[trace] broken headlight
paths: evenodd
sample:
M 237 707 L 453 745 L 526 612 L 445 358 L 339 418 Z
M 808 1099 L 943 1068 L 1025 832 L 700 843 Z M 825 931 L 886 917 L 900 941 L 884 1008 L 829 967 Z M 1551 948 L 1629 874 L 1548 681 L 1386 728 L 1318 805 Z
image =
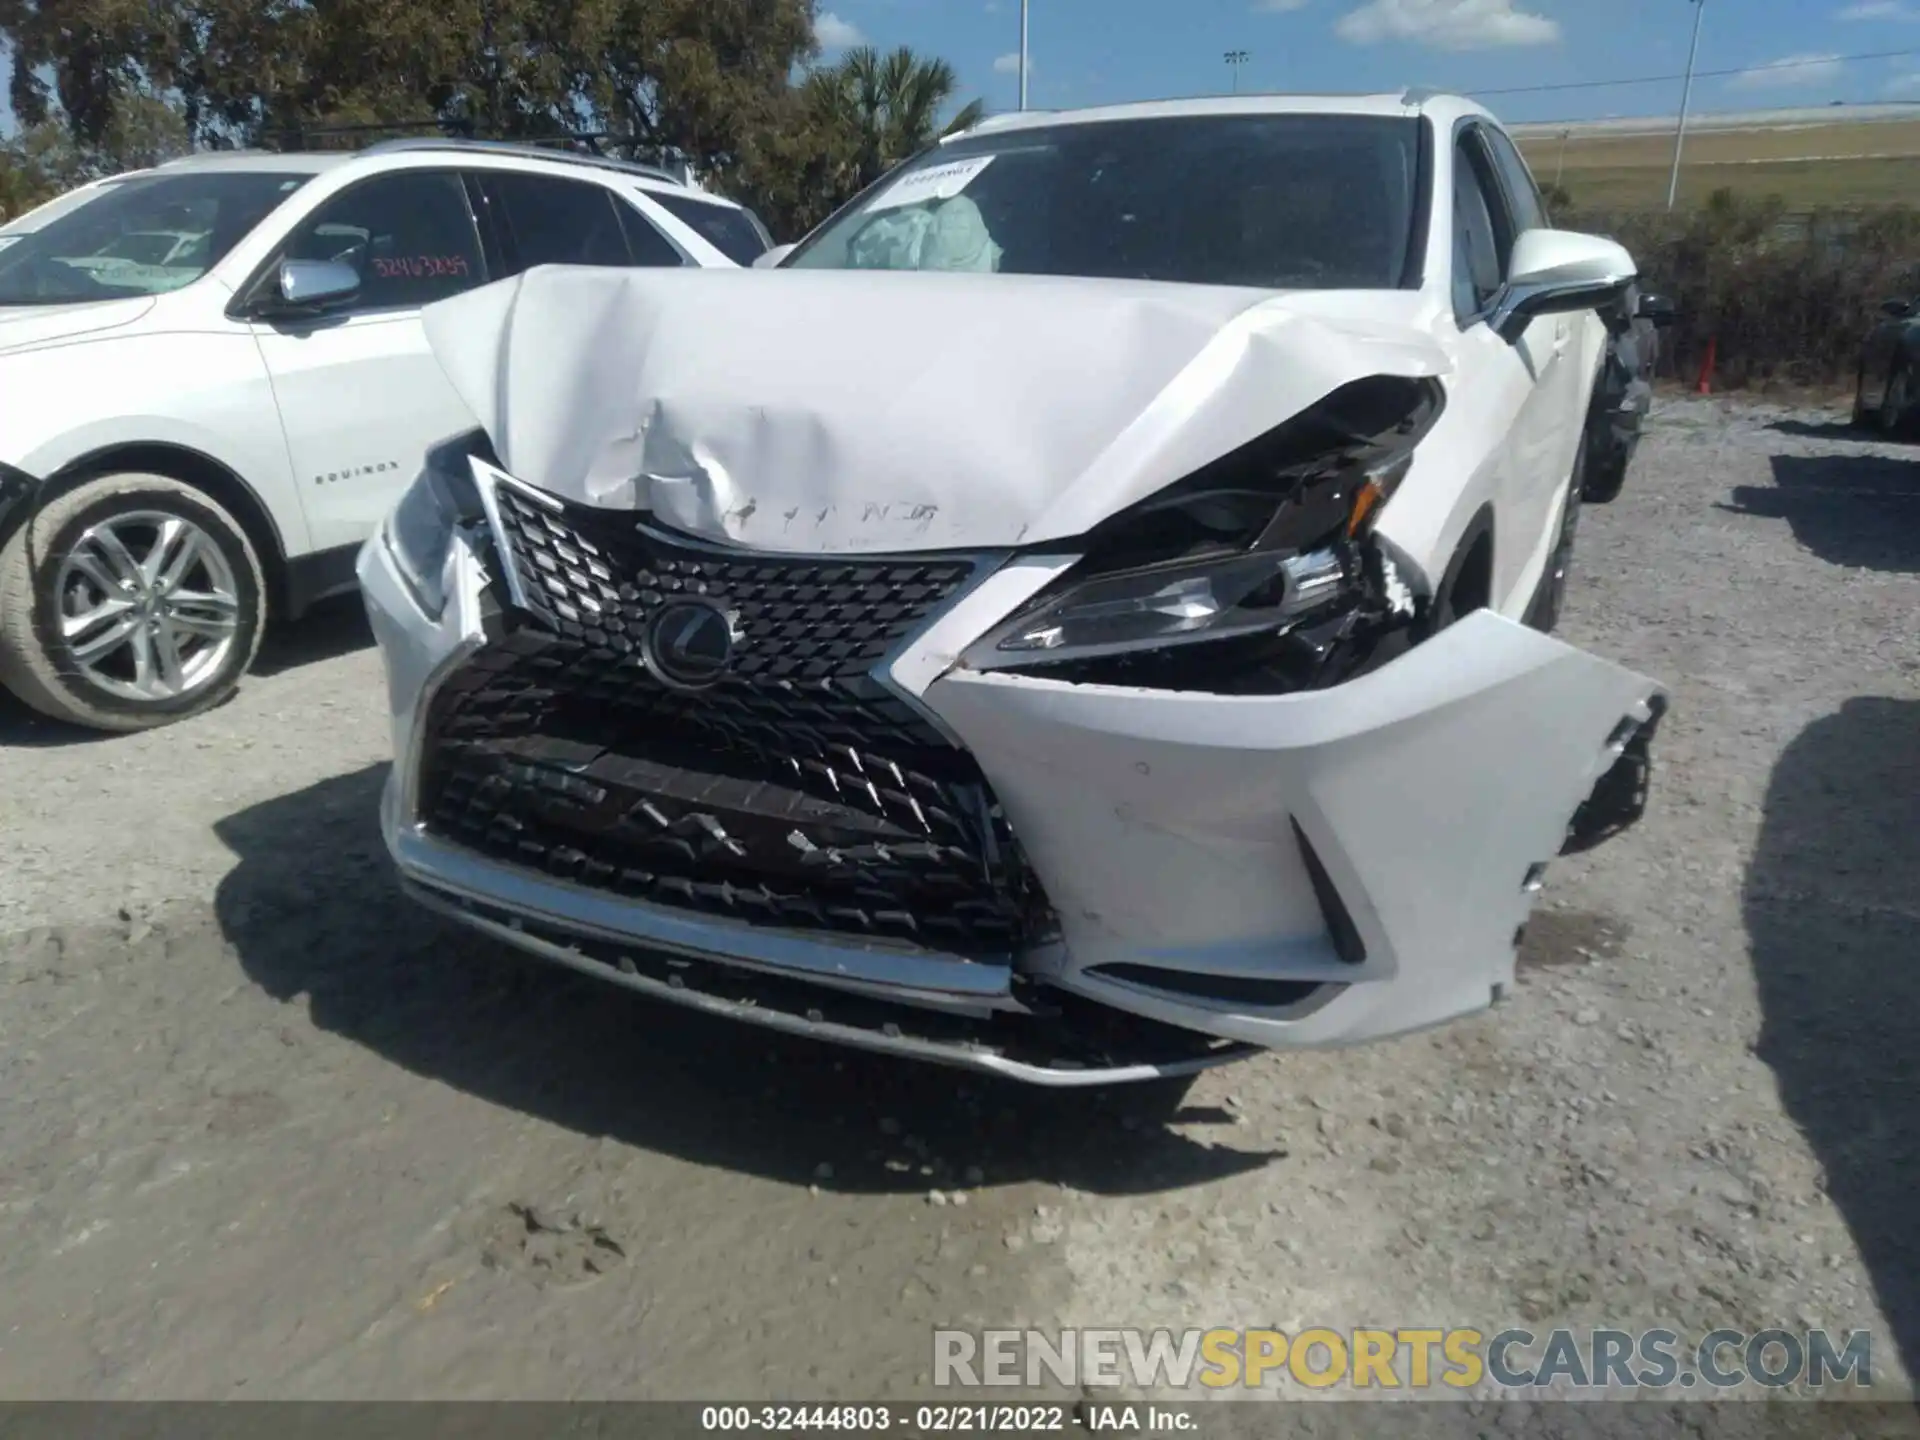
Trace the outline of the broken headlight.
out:
M 1444 395 L 1433 381 L 1378 376 L 1342 388 L 1274 431 L 1099 526 L 1089 535 L 1086 557 L 1024 610 L 972 648 L 967 661 L 980 669 L 1021 669 L 1094 683 L 1155 683 L 1144 674 L 1129 675 L 1128 656 L 1151 657 L 1163 669 L 1175 647 L 1205 647 L 1178 666 L 1209 668 L 1223 655 L 1241 658 L 1283 635 L 1326 636 L 1328 619 L 1348 616 L 1366 604 L 1411 619 L 1412 598 L 1391 557 L 1371 541 L 1379 516 L 1412 467 L 1415 449 L 1439 415 Z M 1320 662 L 1328 657 L 1310 642 L 1307 650 Z
M 446 606 L 446 568 L 456 528 L 485 518 L 470 463 L 477 450 L 470 436 L 430 449 L 426 465 L 389 514 L 381 530 L 383 541 L 404 583 L 425 615 L 438 621 Z

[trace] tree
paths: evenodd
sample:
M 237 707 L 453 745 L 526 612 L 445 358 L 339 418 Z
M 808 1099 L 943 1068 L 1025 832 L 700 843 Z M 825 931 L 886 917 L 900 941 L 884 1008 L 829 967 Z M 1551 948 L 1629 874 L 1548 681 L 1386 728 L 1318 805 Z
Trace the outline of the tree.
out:
M 180 111 L 154 96 L 134 93 L 113 111 L 97 141 L 77 141 L 63 117 L 56 114 L 26 127 L 0 144 L 0 219 L 11 218 L 61 192 L 100 176 L 148 167 L 187 151 L 186 127 Z
M 810 106 L 824 127 L 846 131 L 852 136 L 856 191 L 935 142 L 942 134 L 971 126 L 985 114 L 983 102 L 973 100 L 942 126 L 941 116 L 957 90 L 957 75 L 945 60 L 920 57 L 905 46 L 884 55 L 869 46 L 851 49 L 836 66 L 812 73 L 805 82 Z
M 90 156 L 130 152 L 120 132 L 146 107 L 163 106 L 194 143 L 358 144 L 367 129 L 443 124 L 486 137 L 531 138 L 585 130 L 606 133 L 640 159 L 687 162 L 713 186 L 746 199 L 785 235 L 805 229 L 888 169 L 937 139 L 957 82 L 950 65 L 902 49 L 884 56 L 867 49 L 794 79 L 819 54 L 814 28 L 818 0 L 437 0 L 429 6 L 378 0 L 0 0 L 0 41 L 13 51 L 9 92 L 23 125 L 57 124 Z M 952 122 L 969 124 L 981 111 L 976 102 Z M 320 136 L 341 127 L 356 127 L 352 136 Z

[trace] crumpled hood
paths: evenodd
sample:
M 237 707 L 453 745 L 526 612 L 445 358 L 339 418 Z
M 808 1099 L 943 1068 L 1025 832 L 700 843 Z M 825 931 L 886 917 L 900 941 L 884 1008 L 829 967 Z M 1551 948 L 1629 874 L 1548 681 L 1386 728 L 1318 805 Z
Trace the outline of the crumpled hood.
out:
M 47 306 L 0 306 L 0 353 L 42 344 L 75 338 L 128 325 L 145 316 L 156 303 L 154 296 L 139 297 Z
M 1437 375 L 1447 367 L 1443 351 L 1412 326 L 1416 296 L 1347 297 L 1049 277 L 812 271 L 641 271 L 546 266 L 429 307 L 423 314 L 432 349 L 512 474 L 565 498 L 605 507 L 643 509 L 682 531 L 759 548 L 824 554 L 1005 546 L 1069 538 L 1257 436 L 1349 380 L 1372 374 Z

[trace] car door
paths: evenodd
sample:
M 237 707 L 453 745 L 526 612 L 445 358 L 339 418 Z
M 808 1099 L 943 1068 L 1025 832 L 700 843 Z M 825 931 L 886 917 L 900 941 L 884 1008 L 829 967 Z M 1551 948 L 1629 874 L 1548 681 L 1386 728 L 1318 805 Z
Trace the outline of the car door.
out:
M 1582 371 L 1582 357 L 1604 352 L 1607 345 L 1606 324 L 1595 310 L 1542 321 L 1554 337 L 1554 360 L 1542 381 L 1551 410 L 1559 417 L 1555 446 L 1548 451 L 1550 473 L 1563 477 L 1569 472 L 1592 409 L 1594 375 Z M 1534 178 L 1510 137 L 1496 127 L 1484 126 L 1479 129 L 1503 191 L 1515 236 L 1529 230 L 1552 228 L 1547 209 Z M 1651 341 L 1652 325 L 1628 326 L 1634 337 L 1623 352 L 1630 377 L 1638 366 L 1637 353 Z M 1634 306 L 1639 302 L 1637 290 L 1631 293 Z
M 341 191 L 296 225 L 274 259 L 340 260 L 359 271 L 362 286 L 352 303 L 319 317 L 258 319 L 251 323 L 270 377 L 315 550 L 357 546 L 372 532 L 421 468 L 427 448 L 476 424 L 433 357 L 420 321 L 420 307 L 488 281 L 489 265 L 462 177 L 457 171 L 408 169 L 375 176 Z
M 1495 606 L 1517 619 L 1548 559 L 1567 478 L 1584 419 L 1570 404 L 1566 377 L 1574 323 L 1562 315 L 1536 319 L 1516 343 L 1508 343 L 1488 323 L 1504 292 L 1518 226 L 1481 125 L 1468 123 L 1456 132 L 1452 170 L 1453 302 L 1467 382 L 1479 390 L 1482 432 L 1493 451 L 1493 488 L 1496 503 L 1493 594 Z

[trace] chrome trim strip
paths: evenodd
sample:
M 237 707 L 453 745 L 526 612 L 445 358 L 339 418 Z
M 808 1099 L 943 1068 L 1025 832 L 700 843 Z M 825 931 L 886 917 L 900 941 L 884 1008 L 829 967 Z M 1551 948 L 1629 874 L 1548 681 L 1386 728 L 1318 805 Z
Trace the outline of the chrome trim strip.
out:
M 826 1021 L 815 1021 L 662 984 L 646 976 L 629 975 L 567 951 L 562 947 L 472 913 L 425 890 L 409 885 L 408 892 L 420 903 L 464 925 L 543 960 L 647 996 L 760 1027 L 830 1043 L 997 1075 L 1049 1088 L 1081 1088 L 1197 1074 L 1255 1054 L 1254 1047 L 1232 1047 L 1200 1059 L 1164 1065 L 1137 1065 L 1098 1069 L 1052 1069 L 1012 1060 L 993 1052 L 893 1036 Z
M 825 985 L 878 988 L 881 995 L 904 1004 L 950 1010 L 956 1001 L 999 1002 L 998 1008 L 1021 1008 L 1011 995 L 1012 964 L 982 964 L 955 956 L 824 942 L 799 934 L 670 910 L 541 876 L 481 857 L 406 823 L 389 844 L 402 875 L 421 884 L 607 940 L 662 950 Z
M 507 541 L 495 487 L 498 483 L 506 482 L 547 509 L 556 510 L 560 508 L 556 498 L 522 482 L 476 457 L 470 457 L 470 467 L 487 521 L 493 548 L 504 576 L 512 603 L 524 612 L 530 608 L 526 590 L 518 571 L 511 546 Z

